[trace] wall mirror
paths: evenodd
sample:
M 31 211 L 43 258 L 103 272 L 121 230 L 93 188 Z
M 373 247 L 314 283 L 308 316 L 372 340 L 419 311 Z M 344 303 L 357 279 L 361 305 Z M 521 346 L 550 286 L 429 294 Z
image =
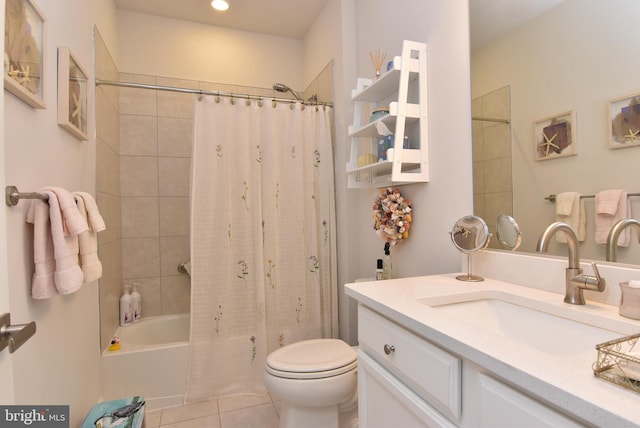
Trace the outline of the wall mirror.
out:
M 451 238 L 454 245 L 458 250 L 467 255 L 467 274 L 458 276 L 455 278 L 462 281 L 479 282 L 485 279 L 477 275 L 472 275 L 471 260 L 471 255 L 481 251 L 486 248 L 490 240 L 491 235 L 486 222 L 481 217 L 470 215 L 460 218 L 454 225 L 451 232 Z
M 581 256 L 586 259 L 606 260 L 606 248 L 595 243 L 595 194 L 602 190 L 623 189 L 631 193 L 640 192 L 640 148 L 632 144 L 619 148 L 610 147 L 611 120 L 608 114 L 613 101 L 640 93 L 637 71 L 640 67 L 640 57 L 628 54 L 629 40 L 635 40 L 637 23 L 640 18 L 640 4 L 634 0 L 542 0 L 531 2 L 512 0 L 472 0 L 470 6 L 472 99 L 493 95 L 482 100 L 483 116 L 510 120 L 507 124 L 473 121 L 474 137 L 478 128 L 484 128 L 484 141 L 481 147 L 474 146 L 474 213 L 488 219 L 496 219 L 499 214 L 507 214 L 517 219 L 522 235 L 519 251 L 534 253 L 537 239 L 547 226 L 556 220 L 554 203 L 547 197 L 563 192 L 576 191 L 583 195 L 587 225 L 587 239 L 580 243 Z M 576 149 L 574 155 L 542 160 L 537 159 L 534 138 L 535 124 L 541 120 L 568 111 L 575 112 Z M 640 245 L 636 241 L 627 248 L 619 247 L 617 262 L 640 266 Z M 510 134 L 510 162 L 499 163 L 494 142 L 506 131 Z M 640 218 L 640 197 L 630 197 L 628 201 L 634 218 Z M 566 245 L 553 242 L 549 254 L 563 256 L 567 253 Z M 481 152 L 486 163 L 481 171 L 476 171 L 476 154 Z M 497 104 L 494 95 L 497 91 L 504 95 L 509 105 Z M 495 187 L 486 191 L 479 201 L 477 188 L 481 185 Z M 494 33 L 502 26 L 497 20 L 510 23 L 502 34 Z M 503 175 L 490 175 L 489 171 L 502 171 Z M 518 19 L 523 7 L 528 15 Z

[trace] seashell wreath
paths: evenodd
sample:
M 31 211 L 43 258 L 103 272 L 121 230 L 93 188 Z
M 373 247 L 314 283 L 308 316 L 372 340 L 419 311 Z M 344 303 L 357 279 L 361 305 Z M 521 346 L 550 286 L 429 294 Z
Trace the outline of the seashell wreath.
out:
M 383 240 L 391 245 L 396 245 L 398 241 L 408 238 L 412 220 L 412 212 L 411 201 L 403 197 L 398 189 L 385 188 L 381 190 L 374 202 L 373 207 L 374 229 Z

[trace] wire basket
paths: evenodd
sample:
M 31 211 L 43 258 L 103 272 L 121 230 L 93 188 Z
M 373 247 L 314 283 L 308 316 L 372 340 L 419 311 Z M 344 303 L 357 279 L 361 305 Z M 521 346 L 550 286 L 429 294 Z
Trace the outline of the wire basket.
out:
M 640 392 L 640 345 L 636 348 L 637 343 L 640 338 L 640 334 L 636 334 L 596 345 L 597 353 L 597 360 L 593 365 L 594 375 L 601 378 L 629 389 Z

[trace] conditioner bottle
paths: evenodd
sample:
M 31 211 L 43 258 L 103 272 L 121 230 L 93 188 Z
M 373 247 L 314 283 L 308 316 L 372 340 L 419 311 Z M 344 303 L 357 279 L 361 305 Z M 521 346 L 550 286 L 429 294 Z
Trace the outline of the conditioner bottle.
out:
M 120 326 L 128 326 L 132 324 L 133 320 L 132 302 L 132 298 L 130 294 L 130 290 L 127 284 L 120 299 Z

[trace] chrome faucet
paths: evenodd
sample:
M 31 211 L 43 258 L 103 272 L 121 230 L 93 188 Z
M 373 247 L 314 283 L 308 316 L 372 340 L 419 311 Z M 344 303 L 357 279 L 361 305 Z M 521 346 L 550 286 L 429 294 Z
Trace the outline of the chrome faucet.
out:
M 536 251 L 541 252 L 546 252 L 551 238 L 557 231 L 563 232 L 567 241 L 569 253 L 568 266 L 566 269 L 566 291 L 564 301 L 566 303 L 578 305 L 585 305 L 585 300 L 583 294 L 583 289 L 594 290 L 601 292 L 605 289 L 606 284 L 605 279 L 600 276 L 596 264 L 591 263 L 596 277 L 582 274 L 582 270 L 580 266 L 578 250 L 578 239 L 576 233 L 568 224 L 560 222 L 555 222 L 548 226 L 538 240 Z
M 608 261 L 615 262 L 617 257 L 617 244 L 619 237 L 624 229 L 628 227 L 633 227 L 636 231 L 638 239 L 638 242 L 640 242 L 640 222 L 635 219 L 626 218 L 619 221 L 613 226 L 608 235 L 606 246 L 606 260 Z

